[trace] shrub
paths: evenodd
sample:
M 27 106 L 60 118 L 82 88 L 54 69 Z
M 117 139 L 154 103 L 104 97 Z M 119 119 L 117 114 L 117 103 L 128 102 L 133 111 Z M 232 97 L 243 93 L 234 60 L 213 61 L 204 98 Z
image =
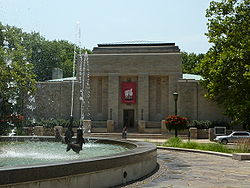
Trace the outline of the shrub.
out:
M 15 127 L 17 128 L 17 132 L 20 136 L 22 134 L 22 130 L 24 118 L 25 117 L 19 114 L 10 114 L 12 115 L 7 115 L 0 117 L 0 135 L 6 135 L 11 132 L 11 130 Z
M 227 129 L 231 127 L 230 126 L 228 122 L 220 120 L 216 121 L 202 120 L 194 120 L 187 126 L 190 127 L 196 127 L 198 129 L 205 129 L 217 127 L 226 127 Z
M 29 119 L 25 120 L 24 124 L 26 127 L 43 126 L 49 128 L 53 128 L 54 126 L 58 126 L 67 127 L 69 125 L 70 121 L 71 120 L 61 119 L 56 119 L 53 118 L 49 119 L 37 119 L 34 123 L 33 120 Z M 73 122 L 73 126 L 79 126 L 79 120 L 74 120 Z
M 216 127 L 226 127 L 228 130 L 230 128 L 230 124 L 228 122 L 220 120 L 216 121 L 212 121 L 211 127 L 213 128 Z
M 66 127 L 70 124 L 70 120 L 60 119 L 56 119 L 52 118 L 50 119 L 43 119 L 37 122 L 37 124 L 38 124 L 45 127 L 50 128 L 54 128 L 52 127 L 59 126 Z M 76 123 L 80 122 L 78 120 L 74 120 L 73 122 L 73 126 L 77 126 L 78 124 Z
M 14 128 L 7 123 L 8 122 L 2 122 L 1 120 L 0 125 L 0 135 L 7 135 L 11 130 L 11 128 Z
M 212 127 L 212 122 L 208 120 L 204 121 L 194 120 L 189 124 L 189 127 L 196 127 L 198 129 L 207 129 Z

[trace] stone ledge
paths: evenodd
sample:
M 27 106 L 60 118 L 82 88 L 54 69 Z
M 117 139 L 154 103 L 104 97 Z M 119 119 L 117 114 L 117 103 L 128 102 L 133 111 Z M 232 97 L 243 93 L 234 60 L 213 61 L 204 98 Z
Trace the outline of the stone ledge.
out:
M 238 160 L 250 160 L 250 153 L 234 153 L 232 156 L 233 159 Z

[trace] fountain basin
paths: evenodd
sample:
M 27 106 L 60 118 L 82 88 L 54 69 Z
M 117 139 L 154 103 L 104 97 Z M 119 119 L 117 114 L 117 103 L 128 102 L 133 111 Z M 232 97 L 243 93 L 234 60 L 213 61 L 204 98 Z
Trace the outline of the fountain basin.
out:
M 122 141 L 106 139 L 98 139 L 97 142 L 104 143 L 121 144 L 121 145 L 125 144 L 134 149 L 106 156 L 102 156 L 85 159 L 67 161 L 45 164 L 14 167 L 0 168 L 0 185 L 4 186 L 19 187 L 93 187 L 109 187 L 121 185 L 138 179 L 154 171 L 157 165 L 156 156 L 156 146 L 152 144 L 144 142 L 140 142 Z M 19 140 L 32 139 L 27 137 L 0 137 L 0 141 L 11 139 Z M 36 137 L 36 139 L 54 139 L 49 137 Z

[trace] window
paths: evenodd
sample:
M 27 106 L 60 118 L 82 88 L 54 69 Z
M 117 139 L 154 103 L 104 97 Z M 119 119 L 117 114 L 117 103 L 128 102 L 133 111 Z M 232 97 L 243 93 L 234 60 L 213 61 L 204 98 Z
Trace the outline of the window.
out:
M 234 133 L 233 136 L 249 136 L 249 134 L 247 133 Z

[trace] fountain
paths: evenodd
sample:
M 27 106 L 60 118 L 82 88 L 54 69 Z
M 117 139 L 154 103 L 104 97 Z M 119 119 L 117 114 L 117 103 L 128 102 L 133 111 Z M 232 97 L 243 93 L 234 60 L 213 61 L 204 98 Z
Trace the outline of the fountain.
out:
M 72 137 L 71 128 L 72 130 L 75 85 L 75 81 L 72 81 L 70 124 L 68 128 L 68 133 L 63 137 L 57 129 L 56 137 L 52 136 L 36 136 L 35 143 L 33 136 L 0 136 L 0 186 L 13 187 L 105 187 L 109 187 L 122 185 L 136 180 L 153 172 L 157 166 L 156 157 L 156 146 L 152 144 L 143 142 L 122 141 L 109 139 L 92 138 L 88 137 L 84 147 L 82 146 L 85 141 L 83 138 L 83 132 L 88 133 L 90 129 L 89 99 L 90 95 L 88 54 L 82 55 L 80 51 L 79 60 L 79 73 L 80 95 L 80 122 L 77 137 Z M 74 55 L 73 76 L 75 76 L 76 49 L 75 45 Z M 29 109 L 33 111 L 36 105 L 30 105 Z M 29 101 L 34 104 L 35 100 L 31 97 Z M 65 152 L 65 149 L 74 151 Z M 61 140 L 68 145 L 62 144 Z M 13 142 L 13 137 L 15 137 L 15 142 Z
M 120 141 L 109 139 L 99 139 L 89 138 L 91 142 L 86 143 L 83 150 L 78 154 L 71 152 L 65 152 L 65 146 L 59 142 L 51 142 L 56 138 L 52 137 L 35 137 L 40 141 L 31 142 L 32 136 L 28 137 L 16 137 L 17 143 L 9 142 L 13 137 L 3 136 L 0 139 L 0 186 L 13 187 L 81 187 L 109 187 L 121 185 L 134 181 L 153 172 L 157 166 L 156 155 L 156 145 L 143 142 Z

